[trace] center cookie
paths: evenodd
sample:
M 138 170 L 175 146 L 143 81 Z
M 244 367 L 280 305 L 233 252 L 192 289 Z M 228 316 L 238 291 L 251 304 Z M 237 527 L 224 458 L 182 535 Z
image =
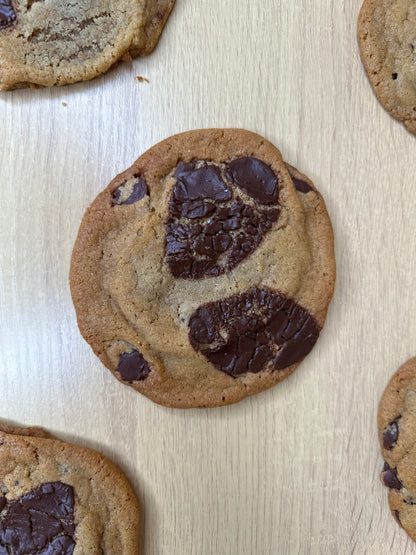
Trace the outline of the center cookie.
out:
M 92 204 L 83 219 L 73 253 L 70 276 L 71 289 L 81 333 L 107 367 L 121 380 L 160 404 L 175 407 L 197 407 L 229 404 L 270 387 L 288 376 L 313 347 L 319 335 L 333 291 L 335 276 L 332 228 L 322 198 L 307 178 L 283 162 L 279 151 L 262 137 L 244 130 L 200 130 L 174 136 L 156 145 L 138 159 L 129 170 L 118 176 Z

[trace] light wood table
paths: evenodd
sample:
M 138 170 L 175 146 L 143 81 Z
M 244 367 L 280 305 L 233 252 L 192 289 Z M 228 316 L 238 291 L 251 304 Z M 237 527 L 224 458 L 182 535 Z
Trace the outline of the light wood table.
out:
M 361 1 L 178 0 L 156 52 L 150 57 L 123 64 L 100 79 L 61 88 L 7 92 L 0 95 L 1 148 L 0 153 L 1 214 L 0 225 L 0 416 L 9 422 L 44 426 L 60 438 L 99 449 L 123 468 L 137 493 L 141 507 L 141 552 L 145 555 L 393 554 L 416 553 L 416 547 L 390 516 L 386 490 L 378 480 L 382 462 L 378 447 L 376 419 L 379 399 L 392 373 L 416 352 L 416 139 L 385 112 L 374 96 L 359 58 L 355 27 Z M 146 148 L 176 132 L 202 127 L 241 127 L 260 133 L 277 145 L 286 160 L 310 176 L 323 194 L 334 225 L 338 272 L 336 289 L 325 328 L 314 351 L 291 377 L 271 390 L 230 407 L 208 410 L 171 410 L 158 406 L 116 380 L 93 354 L 78 332 L 68 286 L 68 271 L 72 247 L 84 209 L 117 173 L 127 168 Z M 145 76 L 150 83 L 135 81 L 135 76 Z

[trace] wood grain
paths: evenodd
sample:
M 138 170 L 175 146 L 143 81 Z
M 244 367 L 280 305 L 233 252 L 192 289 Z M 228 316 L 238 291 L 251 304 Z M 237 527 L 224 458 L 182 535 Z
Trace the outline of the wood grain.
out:
M 1 146 L 0 151 L 1 214 L 0 225 L 0 362 L 1 416 L 9 422 L 44 426 L 59 437 L 100 449 L 123 467 L 137 492 L 142 507 L 141 544 L 143 555 L 359 554 L 416 553 L 415 546 L 389 515 L 387 492 L 378 479 L 382 463 L 378 448 L 376 416 L 379 399 L 392 373 L 416 352 L 416 241 L 414 235 L 416 195 L 416 139 L 382 109 L 371 89 L 359 58 L 356 29 L 360 0 L 291 2 L 226 0 L 178 0 L 158 48 L 150 57 L 123 64 L 98 80 L 62 88 L 14 91 L 0 95 Z M 72 246 L 85 208 L 116 174 L 129 166 L 146 148 L 172 134 L 196 127 L 243 127 L 264 135 L 279 147 L 286 160 L 311 177 L 325 197 L 335 230 L 338 271 L 336 290 L 325 329 L 314 351 L 291 377 L 273 389 L 234 406 L 211 410 L 172 410 L 161 408 L 115 380 L 94 356 L 77 330 L 67 279 Z M 150 83 L 135 81 L 135 76 L 145 76 Z

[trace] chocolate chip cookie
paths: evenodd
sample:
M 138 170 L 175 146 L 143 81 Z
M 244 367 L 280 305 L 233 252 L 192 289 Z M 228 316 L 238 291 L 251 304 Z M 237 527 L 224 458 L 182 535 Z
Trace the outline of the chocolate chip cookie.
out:
M 416 42 L 416 2 L 412 0 L 365 0 L 360 11 L 358 26 L 358 34 L 361 52 L 361 57 L 375 92 L 382 105 L 397 119 L 403 122 L 410 132 L 416 133 L 416 54 L 415 50 Z
M 246 130 L 194 130 L 168 138 L 147 151 L 126 171 L 114 179 L 89 207 L 83 219 L 73 252 L 70 274 L 70 283 L 80 331 L 94 351 L 117 378 L 158 403 L 172 407 L 210 407 L 232 403 L 268 388 L 287 377 L 310 351 L 318 338 L 334 288 L 335 270 L 332 227 L 322 197 L 307 178 L 284 163 L 277 148 L 260 136 Z
M 122 58 L 128 59 L 149 54 L 156 45 L 175 0 L 104 0 L 97 2 L 78 0 L 71 2 L 60 0 L 0 0 L 0 90 L 6 90 L 33 85 L 41 86 L 64 85 L 93 78 L 105 72 Z
M 385 462 L 382 473 L 382 481 L 389 489 L 389 503 L 392 514 L 397 521 L 414 541 L 416 541 L 416 476 L 415 472 L 416 464 L 416 357 L 406 362 L 393 376 L 384 393 L 380 403 L 378 419 L 379 435 L 382 452 Z
M 36 428 L 25 429 L 0 426 L 0 555 L 64 555 L 94 553 L 105 553 L 109 555 L 138 555 L 138 511 L 137 502 L 125 477 L 114 464 L 97 452 L 53 439 L 46 431 Z

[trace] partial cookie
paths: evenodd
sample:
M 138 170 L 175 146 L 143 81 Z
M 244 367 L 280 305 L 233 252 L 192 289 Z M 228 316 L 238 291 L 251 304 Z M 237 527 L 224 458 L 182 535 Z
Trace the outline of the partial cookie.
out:
M 397 521 L 414 541 L 416 541 L 416 393 L 416 357 L 406 362 L 393 376 L 384 393 L 380 403 L 378 418 L 379 436 L 382 452 L 385 462 L 382 473 L 383 483 L 390 489 L 389 496 L 389 503 L 392 514 Z
M 173 407 L 208 407 L 229 404 L 270 387 L 288 376 L 312 348 L 320 333 L 334 288 L 335 270 L 332 227 L 322 198 L 306 177 L 290 167 L 297 189 L 278 150 L 262 137 L 246 130 L 194 130 L 168 138 L 147 151 L 127 171 L 116 177 L 91 205 L 83 218 L 72 256 L 70 282 L 80 330 L 95 352 L 116 377 L 158 403 Z
M 410 132 L 416 133 L 416 55 L 415 51 L 416 41 L 416 0 L 365 0 L 360 11 L 358 26 L 358 34 L 361 52 L 361 57 L 377 97 L 386 109 L 397 119 L 403 122 Z
M 0 431 L 8 434 L 17 435 L 22 435 L 35 437 L 39 437 L 53 439 L 53 436 L 47 431 L 42 428 L 38 427 L 22 427 L 7 425 L 1 422 L 0 423 Z
M 36 436 L 36 428 L 19 428 L 23 435 L 10 434 L 0 431 L 0 555 L 73 555 L 104 553 L 111 555 L 138 555 L 138 508 L 136 499 L 124 475 L 113 463 L 95 451 L 52 439 Z
M 35 85 L 43 86 L 64 85 L 93 78 L 105 72 L 122 58 L 126 59 L 149 54 L 155 47 L 175 0 L 103 0 L 99 2 L 92 2 L 85 0 L 66 2 L 62 0 L 0 0 L 0 91 Z

